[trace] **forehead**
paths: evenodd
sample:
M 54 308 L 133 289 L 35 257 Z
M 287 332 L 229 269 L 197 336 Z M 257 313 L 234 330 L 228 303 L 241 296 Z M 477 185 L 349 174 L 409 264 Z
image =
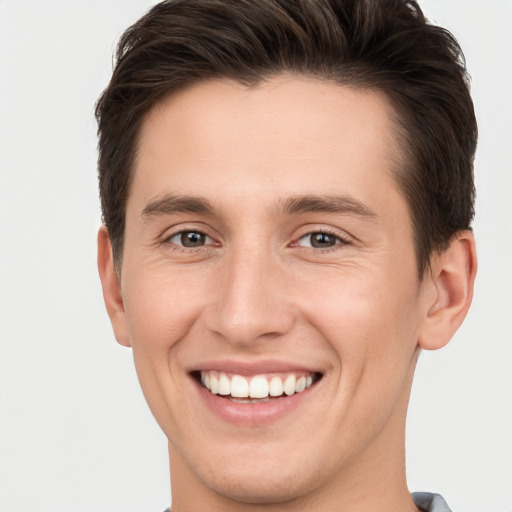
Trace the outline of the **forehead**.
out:
M 392 175 L 398 157 L 394 132 L 394 111 L 384 94 L 313 79 L 281 76 L 251 88 L 225 79 L 201 83 L 168 97 L 153 108 L 144 120 L 139 138 L 134 177 L 129 202 L 146 203 L 165 193 L 213 197 L 213 202 L 257 195 L 278 201 L 289 195 L 326 195 L 334 192 L 359 195 L 362 202 L 386 199 L 374 185 L 377 178 L 396 188 Z

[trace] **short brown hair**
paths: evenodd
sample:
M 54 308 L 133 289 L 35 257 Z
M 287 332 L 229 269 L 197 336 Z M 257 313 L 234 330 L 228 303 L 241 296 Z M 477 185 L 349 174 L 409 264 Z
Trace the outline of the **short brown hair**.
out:
M 384 91 L 397 110 L 401 148 L 405 157 L 396 177 L 409 205 L 413 224 L 419 275 L 423 275 L 434 251 L 441 251 L 456 233 L 470 227 L 474 214 L 473 162 L 477 138 L 477 127 L 463 54 L 456 40 L 446 29 L 428 23 L 416 1 L 399 0 L 167 0 L 156 5 L 124 33 L 118 45 L 113 77 L 96 105 L 99 140 L 99 182 L 103 219 L 109 231 L 116 266 L 121 263 L 124 239 L 126 201 L 130 190 L 140 128 L 146 114 L 163 97 L 198 82 L 218 78 L 229 78 L 250 87 L 281 73 L 293 73 L 320 78 L 342 84 Z

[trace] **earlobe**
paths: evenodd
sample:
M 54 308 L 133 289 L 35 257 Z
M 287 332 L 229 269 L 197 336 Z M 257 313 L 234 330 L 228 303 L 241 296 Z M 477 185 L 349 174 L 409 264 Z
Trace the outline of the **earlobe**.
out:
M 465 230 L 456 235 L 446 250 L 434 257 L 431 273 L 425 277 L 425 312 L 418 342 L 421 349 L 432 350 L 439 349 L 448 343 L 462 323 L 467 313 L 472 300 L 477 264 L 476 251 L 474 237 L 471 231 Z
M 98 248 L 97 261 L 100 278 L 102 286 L 105 305 L 113 328 L 115 337 L 119 344 L 127 347 L 131 345 L 128 332 L 120 281 L 116 273 L 113 260 L 112 251 L 108 230 L 103 225 L 98 232 Z

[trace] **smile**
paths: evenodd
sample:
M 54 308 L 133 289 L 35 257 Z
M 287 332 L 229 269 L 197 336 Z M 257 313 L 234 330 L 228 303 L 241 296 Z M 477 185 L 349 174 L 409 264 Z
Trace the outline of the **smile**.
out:
M 212 371 L 200 371 L 200 381 L 203 387 L 213 394 L 220 395 L 233 401 L 243 403 L 260 402 L 283 396 L 290 396 L 303 391 L 313 385 L 316 380 L 315 374 L 309 373 L 303 373 L 299 374 L 293 373 L 275 375 L 256 375 L 252 377 L 245 377 L 241 375 L 226 373 L 212 370 Z

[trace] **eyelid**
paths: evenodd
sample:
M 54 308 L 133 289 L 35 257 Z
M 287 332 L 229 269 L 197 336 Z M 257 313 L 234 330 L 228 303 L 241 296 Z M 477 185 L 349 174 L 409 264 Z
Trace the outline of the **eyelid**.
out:
M 344 246 L 349 245 L 353 242 L 354 238 L 344 231 L 335 228 L 324 226 L 307 226 L 302 229 L 299 235 L 295 237 L 293 242 L 289 245 L 292 247 L 299 247 L 305 250 L 309 250 L 318 253 L 324 253 L 337 250 Z M 306 237 L 318 233 L 325 234 L 336 238 L 337 242 L 335 245 L 321 249 L 305 245 L 300 245 L 299 242 Z
M 211 230 L 206 227 L 190 224 L 191 225 L 184 224 L 180 224 L 166 229 L 161 236 L 160 241 L 161 244 L 171 244 L 183 250 L 191 250 L 195 251 L 215 245 L 219 245 L 212 233 Z M 205 243 L 205 245 L 192 248 L 187 247 L 171 242 L 171 239 L 186 232 L 195 232 L 204 235 L 209 241 L 209 243 Z
M 182 230 L 171 235 L 166 239 L 169 241 L 173 241 L 171 240 L 176 239 L 186 233 L 196 233 L 204 236 L 205 238 L 205 242 L 203 246 L 207 245 L 211 245 L 206 241 L 212 241 L 211 237 L 208 235 L 199 231 L 195 230 Z M 180 243 L 172 242 L 173 244 L 177 245 L 182 246 Z M 190 249 L 190 246 L 185 248 Z M 200 247 L 202 246 L 197 246 Z

